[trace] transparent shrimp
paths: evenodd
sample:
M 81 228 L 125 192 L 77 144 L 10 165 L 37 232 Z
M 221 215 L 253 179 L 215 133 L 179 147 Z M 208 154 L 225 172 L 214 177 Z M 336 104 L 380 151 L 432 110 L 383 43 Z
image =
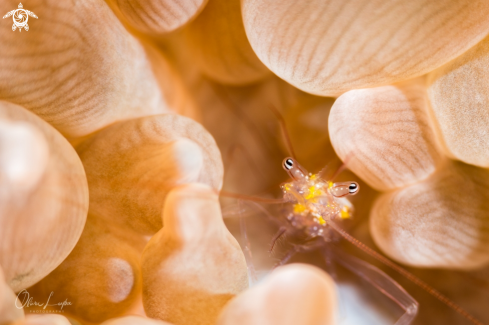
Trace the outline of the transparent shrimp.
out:
M 331 231 L 334 220 L 350 218 L 353 212 L 353 207 L 346 197 L 359 193 L 360 185 L 355 182 L 345 182 L 335 183 L 322 179 L 320 174 L 310 174 L 293 158 L 289 157 L 283 160 L 283 167 L 292 180 L 281 185 L 284 196 L 284 201 L 290 203 L 286 218 L 292 227 L 297 231 L 303 232 L 311 239 L 319 238 L 319 240 L 310 245 L 297 246 L 281 260 L 282 265 L 297 252 L 324 248 L 325 244 L 333 240 Z M 404 289 L 385 273 L 372 265 L 348 255 L 335 252 L 334 259 L 351 271 L 366 280 L 401 307 L 405 312 L 396 324 L 410 324 L 416 316 L 418 309 L 418 304 Z M 274 237 L 274 241 L 287 232 L 283 230 L 279 236 Z M 328 254 L 333 250 L 322 250 L 323 254 Z
M 361 242 L 346 232 L 337 222 L 350 218 L 353 213 L 353 206 L 346 197 L 358 194 L 360 188 L 357 182 L 335 182 L 323 179 L 321 173 L 315 174 L 308 173 L 294 158 L 288 157 L 283 160 L 282 166 L 292 180 L 282 184 L 283 199 L 272 199 L 221 192 L 222 196 L 232 197 L 252 204 L 267 215 L 272 220 L 281 226 L 272 240 L 271 251 L 279 238 L 292 232 L 304 234 L 307 239 L 307 243 L 296 245 L 282 258 L 278 265 L 284 264 L 296 253 L 314 250 L 320 250 L 327 260 L 331 257 L 340 264 L 371 284 L 403 309 L 404 313 L 395 324 L 400 325 L 406 325 L 411 324 L 417 314 L 419 306 L 416 300 L 409 295 L 399 284 L 386 274 L 376 267 L 352 256 L 343 252 L 336 251 L 327 246 L 334 238 L 334 233 L 339 235 L 375 259 L 399 273 L 474 324 L 483 325 L 480 321 L 435 289 L 403 268 Z M 260 204 L 280 204 L 285 202 L 285 224 L 281 219 L 270 214 Z M 256 278 L 254 267 L 252 263 L 250 243 L 247 235 L 244 221 L 242 221 L 242 232 L 245 236 L 245 249 L 250 266 L 251 278 Z M 335 173 L 335 177 L 345 167 L 343 166 Z M 282 127 L 285 131 L 285 126 L 282 120 Z

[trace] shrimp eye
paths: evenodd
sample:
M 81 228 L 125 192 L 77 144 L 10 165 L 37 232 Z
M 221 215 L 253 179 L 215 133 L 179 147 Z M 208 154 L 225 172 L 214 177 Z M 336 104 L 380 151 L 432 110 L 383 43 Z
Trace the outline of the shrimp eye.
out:
M 359 189 L 359 185 L 355 182 L 351 182 L 353 183 L 350 183 L 349 188 L 349 194 L 352 195 L 357 193 Z
M 286 170 L 289 170 L 293 168 L 294 163 L 292 159 L 290 158 L 286 158 L 284 161 L 283 165 Z

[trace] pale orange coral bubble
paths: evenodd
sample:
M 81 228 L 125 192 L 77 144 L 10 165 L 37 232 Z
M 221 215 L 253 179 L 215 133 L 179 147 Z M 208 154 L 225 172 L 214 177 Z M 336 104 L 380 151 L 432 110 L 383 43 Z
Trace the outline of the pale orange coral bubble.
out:
M 446 268 L 467 270 L 479 268 L 489 263 L 489 171 L 458 162 L 450 161 L 427 179 L 407 187 L 383 194 L 373 207 L 370 223 L 371 234 L 377 245 L 392 258 L 400 262 L 413 266 Z
M 242 0 L 242 7 L 244 24 L 248 38 L 256 54 L 267 67 L 280 77 L 300 89 L 317 95 L 336 96 L 348 90 L 383 85 L 405 80 L 425 74 L 458 56 L 482 39 L 489 31 L 489 4 L 483 0 L 472 1 L 456 0 L 431 1 L 417 0 L 411 1 L 397 0 L 393 1 L 371 0 L 354 1 L 332 0 L 299 1 L 293 0 L 282 1 Z
M 428 78 L 429 84 L 428 92 L 438 131 L 444 145 L 445 152 L 451 157 L 467 163 L 483 167 L 489 167 L 489 83 L 487 79 L 489 72 L 489 37 L 485 39 L 461 56 L 429 74 Z
M 124 16 L 131 26 L 142 32 L 152 34 L 164 34 L 175 30 L 185 25 L 197 16 L 206 5 L 208 0 L 147 0 L 143 1 L 139 0 L 109 0 L 115 4 Z
M 139 316 L 124 316 L 126 317 L 114 318 L 116 319 L 111 319 L 101 324 L 102 325 L 171 325 L 170 323 L 159 320 L 152 319 Z
M 35 315 L 37 314 L 33 314 L 31 315 L 27 315 L 25 321 L 22 322 L 18 324 L 17 323 L 14 325 L 71 325 L 70 321 L 65 317 L 61 315 L 53 314 L 43 314 Z
M 216 190 L 221 188 L 223 169 L 220 153 L 213 139 L 201 125 L 187 118 L 172 114 L 152 116 L 116 123 L 98 132 L 76 147 L 86 170 L 90 192 L 90 211 L 97 216 L 132 228 L 143 234 L 152 235 L 162 227 L 161 212 L 165 196 L 176 185 L 198 181 L 210 185 Z
M 338 155 L 344 160 L 349 156 L 348 167 L 370 185 L 378 190 L 385 190 L 397 188 L 414 183 L 426 178 L 436 170 L 437 166 L 443 159 L 438 147 L 427 111 L 427 103 L 426 92 L 423 80 L 417 80 L 409 83 L 350 91 L 340 96 L 335 102 L 332 108 L 329 119 L 329 130 L 332 143 Z
M 72 138 L 84 136 L 116 121 L 136 117 L 171 112 L 171 104 L 162 92 L 150 62 L 143 46 L 127 32 L 104 1 L 100 0 L 77 1 L 68 3 L 51 0 L 45 1 L 31 1 L 27 8 L 41 18 L 29 22 L 31 26 L 29 31 L 23 34 L 1 31 L 0 36 L 0 43 L 5 44 L 0 49 L 0 99 L 4 99 L 24 106 L 44 119 L 66 136 Z M 0 4 L 0 12 L 12 11 L 11 2 L 3 0 Z M 173 79 L 171 71 L 165 71 L 166 78 Z
M 291 264 L 277 269 L 260 283 L 231 300 L 222 312 L 217 324 L 222 325 L 299 325 L 336 324 L 337 302 L 336 285 L 329 275 L 317 267 L 301 264 Z
M 246 262 L 240 247 L 236 240 L 229 232 L 223 222 L 220 210 L 217 193 L 207 186 L 195 184 L 181 186 L 171 191 L 166 200 L 163 213 L 164 227 L 150 240 L 143 253 L 142 260 L 143 282 L 143 301 L 145 310 L 148 316 L 178 324 L 214 324 L 220 310 L 232 297 L 248 287 L 248 279 Z
M 33 288 L 28 290 L 31 296 L 37 301 L 46 301 L 52 291 L 55 296 L 50 300 L 54 302 L 66 299 L 72 304 L 63 308 L 65 312 L 87 323 L 99 323 L 113 317 L 122 316 L 136 304 L 140 295 L 141 287 L 140 254 L 146 242 L 141 236 L 127 229 L 116 226 L 93 215 L 89 215 L 87 223 L 82 235 L 74 250 L 62 264 Z
M 79 158 L 74 150 L 62 135 L 47 123 L 24 108 L 7 102 L 0 102 L 0 123 L 7 125 L 0 130 L 1 143 L 5 143 L 0 150 L 0 179 L 0 234 L 0 264 L 3 268 L 7 282 L 15 292 L 32 285 L 44 277 L 61 263 L 72 250 L 81 234 L 85 223 L 88 209 L 88 190 L 85 173 Z

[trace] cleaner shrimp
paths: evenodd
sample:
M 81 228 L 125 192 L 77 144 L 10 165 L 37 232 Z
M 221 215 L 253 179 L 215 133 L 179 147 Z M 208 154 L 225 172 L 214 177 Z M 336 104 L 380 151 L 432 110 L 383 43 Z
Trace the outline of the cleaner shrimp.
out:
M 447 297 L 416 276 L 352 236 L 340 226 L 340 221 L 351 218 L 354 208 L 347 197 L 358 194 L 360 187 L 357 182 L 333 182 L 334 178 L 346 167 L 346 161 L 336 172 L 330 180 L 323 178 L 323 171 L 316 174 L 312 174 L 299 164 L 295 157 L 283 118 L 273 106 L 272 110 L 279 120 L 283 134 L 288 150 L 292 157 L 288 157 L 283 160 L 282 166 L 292 180 L 281 184 L 283 199 L 271 199 L 232 193 L 221 191 L 221 196 L 238 199 L 238 206 L 244 202 L 263 212 L 269 219 L 279 224 L 279 230 L 272 239 L 270 252 L 274 249 L 276 242 L 282 237 L 300 234 L 305 239 L 302 244 L 294 245 L 279 262 L 278 266 L 286 263 L 297 253 L 319 250 L 326 260 L 332 258 L 341 265 L 372 285 L 384 295 L 400 306 L 405 313 L 396 321 L 395 325 L 407 325 L 412 323 L 418 312 L 419 304 L 406 290 L 388 275 L 376 267 L 358 258 L 339 250 L 329 245 L 338 235 L 378 261 L 403 276 L 464 317 L 473 324 L 482 325 L 481 322 Z M 250 277 L 256 279 L 249 240 L 244 219 L 240 218 L 242 236 L 244 243 L 244 250 L 248 265 Z M 277 217 L 266 210 L 261 204 L 283 204 L 284 217 Z

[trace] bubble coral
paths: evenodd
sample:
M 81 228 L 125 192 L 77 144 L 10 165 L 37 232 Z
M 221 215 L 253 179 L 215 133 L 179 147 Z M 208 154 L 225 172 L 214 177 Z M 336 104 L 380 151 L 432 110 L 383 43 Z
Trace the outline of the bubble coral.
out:
M 234 236 L 242 230 L 233 220 L 223 221 L 217 194 L 223 188 L 244 194 L 271 196 L 284 176 L 279 164 L 288 149 L 270 105 L 282 113 L 297 155 L 308 170 L 318 170 L 338 155 L 360 179 L 364 197 L 356 201 L 358 228 L 351 228 L 357 235 L 366 223 L 376 247 L 395 261 L 411 267 L 444 269 L 428 273 L 437 281 L 433 274 L 453 275 L 452 270 L 482 270 L 489 262 L 488 208 L 487 81 L 489 6 L 486 1 L 380 1 L 146 0 L 96 0 L 64 2 L 32 0 L 28 7 L 39 16 L 27 32 L 13 33 L 9 27 L 0 30 L 0 180 L 0 264 L 5 277 L 0 279 L 0 324 L 66 324 L 69 319 L 59 316 L 22 317 L 36 308 L 12 309 L 13 294 L 32 285 L 28 290 L 45 298 L 52 291 L 74 302 L 64 310 L 71 321 L 86 324 L 234 324 L 336 323 L 338 301 L 335 294 L 343 289 L 324 272 L 312 266 L 294 265 L 275 270 L 261 283 L 249 289 L 245 256 Z M 460 303 L 488 322 L 487 312 L 461 293 Z M 421 303 L 420 324 L 453 317 L 448 313 L 429 315 Z M 442 282 L 440 286 L 458 296 L 462 286 Z M 19 5 L 12 0 L 0 2 L 0 9 L 6 12 Z M 270 239 L 272 235 L 267 225 L 258 225 L 260 235 Z M 258 264 L 265 260 L 264 254 L 254 257 Z M 417 290 L 400 280 L 408 291 Z

